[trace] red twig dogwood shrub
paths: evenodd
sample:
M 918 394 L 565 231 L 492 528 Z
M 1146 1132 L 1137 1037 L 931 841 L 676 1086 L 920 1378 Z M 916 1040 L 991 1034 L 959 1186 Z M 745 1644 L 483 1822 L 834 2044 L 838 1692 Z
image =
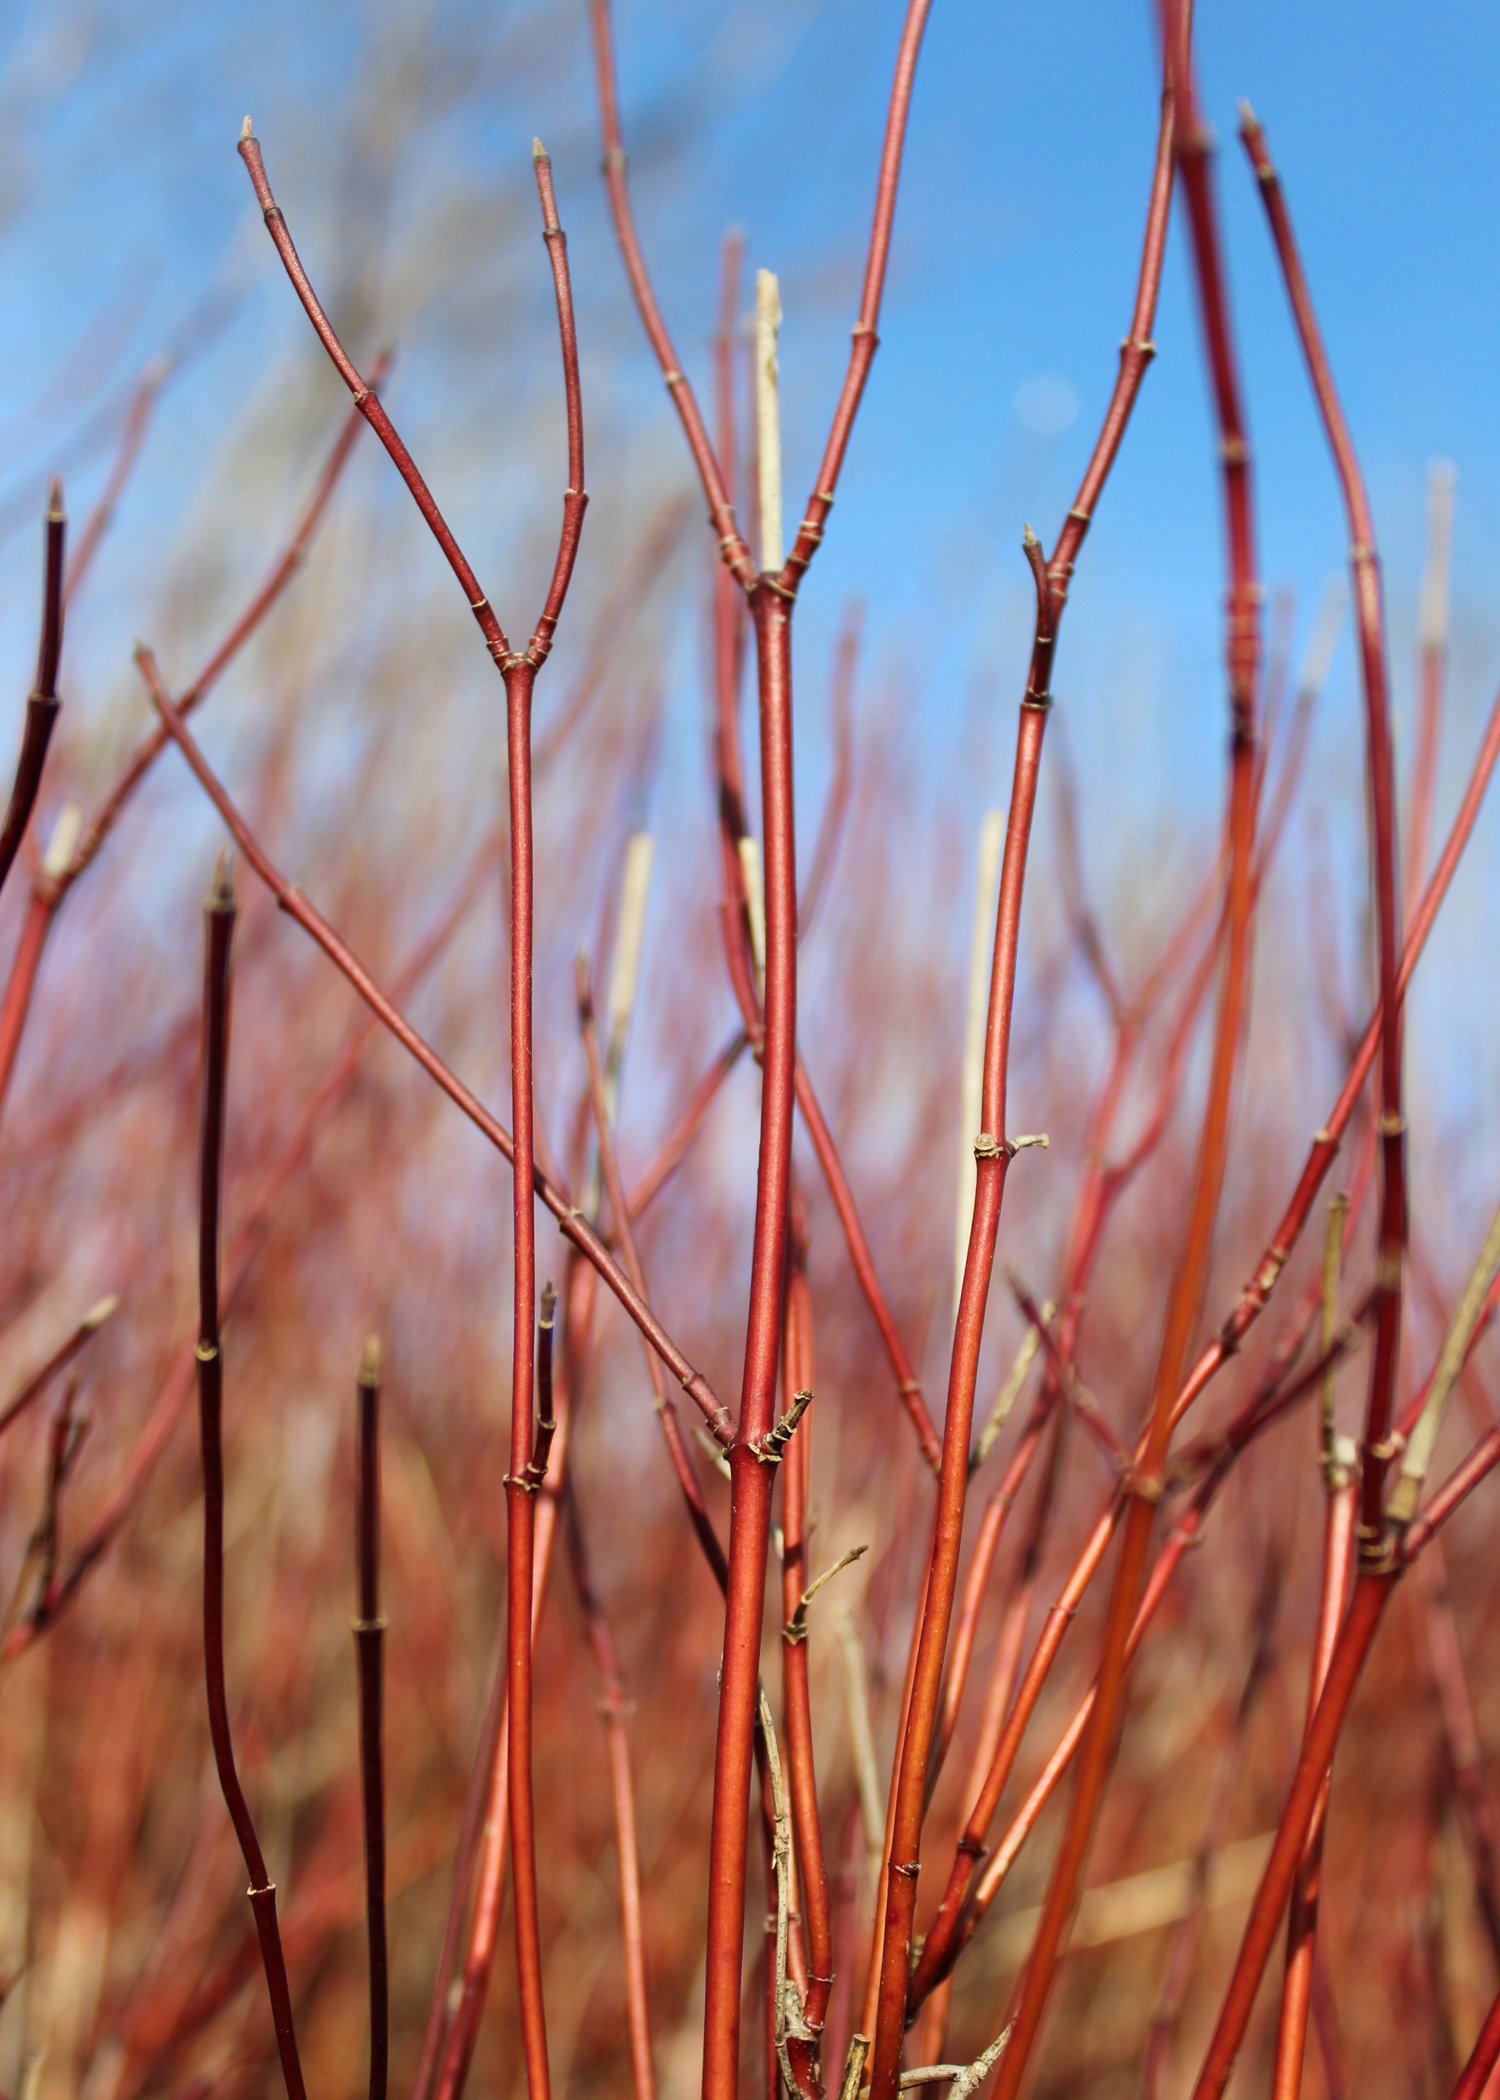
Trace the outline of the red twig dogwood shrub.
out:
M 727 237 L 717 314 L 681 313 L 632 198 L 612 10 L 588 0 L 592 105 L 620 268 L 683 438 L 682 464 L 591 553 L 578 323 L 548 152 L 532 162 L 558 344 L 556 518 L 533 625 L 509 627 L 525 589 L 483 577 L 396 412 L 401 367 L 324 308 L 331 261 L 247 118 L 238 149 L 286 287 L 346 391 L 265 566 L 187 674 L 149 635 L 132 652 L 143 735 L 68 741 L 68 628 L 159 401 L 148 373 L 70 563 L 61 489 L 46 515 L 38 662 L 1 838 L 0 1159 L 8 1225 L 0 1260 L 0 1602 L 0 2074 L 15 2094 L 403 2090 L 428 2100 L 483 2088 L 889 2100 L 903 2090 L 1224 2092 L 1238 2061 L 1275 2090 L 1486 2092 L 1500 2057 L 1500 1835 L 1486 1777 L 1497 1634 L 1483 1528 L 1500 1441 L 1482 1356 L 1500 1285 L 1500 1216 L 1475 1247 L 1409 1201 L 1404 1004 L 1500 756 L 1500 700 L 1438 812 L 1451 483 L 1434 475 L 1412 778 L 1401 781 L 1372 507 L 1266 130 L 1245 107 L 1240 132 L 1345 509 L 1369 824 L 1370 1011 L 1348 1011 L 1323 962 L 1333 901 L 1287 843 L 1344 602 L 1327 601 L 1295 663 L 1289 612 L 1266 613 L 1243 375 L 1258 347 L 1235 331 L 1215 164 L 1184 4 L 1161 8 L 1161 102 L 1141 112 L 1140 237 L 1116 380 L 1074 498 L 1047 541 L 1018 528 L 1032 630 L 974 884 L 911 762 L 922 700 L 861 662 L 861 609 L 845 609 L 825 694 L 835 753 L 824 803 L 798 803 L 793 751 L 806 665 L 792 645 L 876 358 L 928 0 L 889 25 L 893 71 L 849 356 L 806 501 L 785 508 L 776 282 Z M 1225 797 L 1164 908 L 1109 937 L 1052 688 L 1094 523 L 1148 376 L 1174 198 L 1197 296 L 1223 492 Z M 373 616 L 377 562 L 360 514 L 395 495 L 416 507 L 498 677 L 485 710 L 442 716 L 431 687 L 457 641 L 357 664 L 367 713 L 314 735 L 319 655 Z M 707 763 L 696 791 L 656 778 L 681 629 L 701 641 Z M 267 690 L 254 738 L 228 736 L 214 694 L 236 676 Z M 194 819 L 150 826 L 140 814 L 171 767 Z M 967 1029 L 958 979 L 975 891 Z M 956 1265 L 951 1136 L 962 1107 Z M 667 852 L 639 820 L 656 785 Z

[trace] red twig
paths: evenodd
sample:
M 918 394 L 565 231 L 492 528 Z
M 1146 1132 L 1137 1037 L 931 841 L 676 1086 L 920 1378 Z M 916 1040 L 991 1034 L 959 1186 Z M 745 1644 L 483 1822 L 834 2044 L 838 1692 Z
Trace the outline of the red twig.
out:
M 1398 1363 L 1403 1261 L 1406 1240 L 1405 1125 L 1401 1104 L 1401 1003 L 1397 979 L 1401 939 L 1397 877 L 1395 801 L 1381 592 L 1372 513 L 1315 317 L 1279 179 L 1268 154 L 1262 129 L 1247 104 L 1242 104 L 1241 136 L 1258 181 L 1311 380 L 1330 445 L 1348 519 L 1351 573 L 1367 719 L 1367 756 L 1370 791 L 1373 871 L 1378 930 L 1381 1015 L 1379 1096 L 1382 1184 L 1377 1281 L 1380 1302 L 1365 1431 L 1360 1497 L 1360 1536 L 1364 1552 L 1379 1552 L 1383 1530 L 1382 1491 L 1390 1454 L 1384 1448 L 1391 1420 Z
M 1423 1514 L 1387 1545 L 1383 1565 L 1361 1569 L 1307 1736 L 1273 1847 L 1254 1900 L 1226 1995 L 1192 2100 L 1218 2100 L 1228 2082 L 1319 1803 L 1353 1691 L 1397 1580 L 1445 1521 L 1500 1460 L 1500 1429 L 1490 1430 L 1429 1503 Z
M 379 1608 L 380 1510 L 379 1417 L 381 1358 L 379 1341 L 372 1337 L 365 1345 L 358 1376 L 356 1538 L 357 1616 L 355 1624 L 360 1710 L 360 1755 L 364 1842 L 369 1983 L 369 2100 L 385 2100 L 388 2080 L 389 2022 L 389 1984 L 387 1959 L 385 1798 L 382 1736 L 384 1619 Z
M 753 595 L 760 711 L 761 797 L 765 828 L 766 950 L 761 1121 L 751 1279 L 741 1403 L 730 1459 L 732 1482 L 728 1585 L 713 1802 L 705 2007 L 704 2100 L 730 2100 L 736 2094 L 750 1773 L 758 1700 L 760 1634 L 774 1471 L 756 1448 L 773 1426 L 783 1296 L 796 1054 L 796 909 L 791 726 L 791 599 L 766 585 Z
M 630 1220 L 614 1146 L 585 958 L 579 957 L 576 969 L 576 992 L 581 1038 L 585 1053 L 590 1108 L 594 1121 L 603 1184 L 615 1219 L 627 1272 L 642 1302 L 647 1302 L 646 1280 Z M 647 1347 L 646 1356 L 654 1407 L 690 1520 L 721 1592 L 727 1583 L 727 1562 L 692 1468 L 674 1406 L 666 1390 L 657 1358 Z M 728 1441 L 727 1426 L 720 1440 Z
M 509 1830 L 508 1659 L 503 1653 L 482 1734 L 454 1868 L 452 1895 L 413 2100 L 435 2090 L 438 2100 L 454 2100 L 467 2078 L 487 1990 L 499 1922 Z M 572 1380 L 549 1350 L 555 1430 L 550 1456 L 550 1480 L 539 1489 L 531 1588 L 533 1640 L 556 1535 L 559 1505 L 554 1483 L 566 1475 L 572 1408 Z M 579 1359 L 592 1318 L 596 1271 L 572 1250 L 566 1280 L 565 1336 L 570 1354 Z M 456 2002 L 450 2008 L 449 1997 L 472 1858 L 482 1835 L 484 1849 Z
M 1179 1394 L 1174 1413 L 1179 1419 L 1238 1350 L 1267 1303 L 1303 1229 L 1318 1192 L 1338 1152 L 1345 1131 L 1367 1080 L 1383 1037 L 1383 1007 L 1378 1006 L 1365 1031 L 1329 1117 L 1314 1138 L 1297 1185 L 1257 1265 L 1215 1338 L 1204 1349 Z M 1440 857 L 1407 934 L 1396 981 L 1397 1000 L 1404 995 L 1476 821 L 1500 750 L 1500 694 L 1498 690 L 1461 803 Z
M 607 1735 L 621 1892 L 621 1910 L 630 2052 L 635 2100 L 654 2100 L 656 2088 L 652 2058 L 648 1982 L 641 1902 L 641 1874 L 627 1718 L 632 1708 L 613 1635 L 593 1578 L 574 1487 L 570 1481 L 564 1502 L 569 1554 L 589 1642 L 602 1685 L 600 1704 Z
M 0 889 L 4 884 L 26 832 L 38 794 L 46 754 L 60 706 L 55 686 L 63 632 L 63 572 L 66 526 L 60 483 L 53 481 L 45 528 L 43 604 L 35 686 L 27 702 L 21 749 L 4 821 L 0 826 Z
M 305 560 L 309 546 L 364 424 L 357 411 L 352 411 L 346 419 L 285 547 L 255 595 L 188 686 L 176 698 L 177 711 L 186 716 L 197 709 L 261 625 Z M 57 883 L 56 903 L 92 863 L 140 781 L 172 739 L 160 725 L 137 746 L 119 777 L 86 822 L 76 851 Z M 369 383 L 372 390 L 380 387 L 392 360 L 383 352 L 371 368 Z
M 801 2094 L 822 2093 L 820 2046 L 834 1974 L 831 1900 L 817 1793 L 804 1596 L 811 1580 L 807 1525 L 811 1464 L 811 1413 L 807 1413 L 786 1446 L 782 1464 L 782 1649 L 784 1730 L 795 1852 L 802 1886 L 808 1982 L 801 2020 L 812 2038 L 792 2034 L 787 2040 L 788 2057 Z M 814 1390 L 812 1312 L 800 1191 L 795 1191 L 783 1343 L 783 1395 L 788 1396 Z
M 223 1534 L 222 1359 L 219 1326 L 219 1222 L 229 1025 L 229 964 L 236 905 L 225 856 L 206 908 L 207 936 L 204 1007 L 204 1079 L 200 1181 L 199 1273 L 200 1319 L 197 1361 L 204 1496 L 203 1640 L 210 1731 L 220 1784 L 250 1878 L 250 1893 L 288 2100 L 305 2100 L 284 1957 L 277 1921 L 275 1894 L 235 1766 L 225 1684 L 223 1622 Z
M 872 2100 L 895 2100 L 907 2010 L 920 1835 L 927 1797 L 928 1767 L 955 1588 L 962 1528 L 975 1381 L 1009 1151 L 1005 1139 L 1006 1081 L 1023 886 L 1058 625 L 1076 555 L 1126 426 L 1148 361 L 1172 183 L 1170 98 L 1164 101 L 1135 305 L 1115 387 L 1086 475 L 1038 592 L 1038 610 L 1025 695 L 1021 704 L 1014 774 L 1003 856 L 984 1058 L 981 1132 L 976 1140 L 976 1191 L 951 1360 L 941 1474 L 926 1589 L 919 1625 L 911 1707 L 899 1740 L 897 1794 L 882 1933 L 879 1995 L 870 2072 Z M 1017 2054 L 1014 2034 L 1002 2062 L 1002 2077 Z
M 709 515 L 727 565 L 747 591 L 754 586 L 756 573 L 750 552 L 738 530 L 733 505 L 689 381 L 682 372 L 655 298 L 638 240 L 630 203 L 616 86 L 612 31 L 608 0 L 588 0 L 596 67 L 596 81 L 604 151 L 603 168 L 618 244 L 642 322 L 683 427 L 684 434 L 709 503 Z

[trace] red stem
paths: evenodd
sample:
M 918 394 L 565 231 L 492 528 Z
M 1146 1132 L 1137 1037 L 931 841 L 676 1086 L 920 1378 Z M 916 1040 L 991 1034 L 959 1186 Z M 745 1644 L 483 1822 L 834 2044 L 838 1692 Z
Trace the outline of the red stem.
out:
M 703 2100 L 734 2100 L 737 2084 L 750 1770 L 758 1698 L 760 1637 L 774 1472 L 752 1448 L 773 1426 L 784 1281 L 796 1049 L 796 909 L 791 720 L 791 600 L 766 584 L 753 595 L 760 709 L 761 795 L 765 829 L 766 956 L 761 1120 L 750 1298 L 739 1422 L 730 1452 L 732 1491 L 724 1649 L 715 1761 L 706 1967 Z
M 1254 1902 L 1231 1980 L 1199 2079 L 1193 2090 L 1193 2100 L 1217 2100 L 1227 2085 L 1299 1866 L 1353 1692 L 1394 1586 L 1395 1573 L 1361 1572 L 1302 1751 L 1284 1813 Z
M 1326 1780 L 1293 1888 L 1288 1925 L 1287 1955 L 1272 2085 L 1273 2100 L 1296 2100 L 1300 2092 L 1315 1960 L 1323 1842 L 1328 1793 Z M 1307 1718 L 1310 1725 L 1326 1682 L 1347 1599 L 1354 1541 L 1355 1491 L 1353 1479 L 1339 1484 L 1329 1483 L 1326 1499 L 1319 1615 L 1309 1687 Z
M 1180 118 L 1176 148 L 1192 234 L 1201 308 L 1221 432 L 1229 567 L 1227 664 L 1232 738 L 1230 794 L 1229 947 L 1221 989 L 1208 1094 L 1199 1144 L 1192 1210 L 1167 1309 L 1148 1413 L 1150 1425 L 1139 1473 L 1127 1483 L 1127 1503 L 1098 1668 L 1094 1709 L 1083 1742 L 1073 1797 L 995 2090 L 997 2100 L 1015 2100 L 1038 2034 L 1064 1935 L 1114 1758 L 1131 1628 L 1135 1618 L 1171 1427 L 1173 1405 L 1203 1290 L 1227 1157 L 1232 1085 L 1242 1034 L 1247 991 L 1256 775 L 1254 708 L 1259 669 L 1259 597 L 1254 560 L 1248 455 L 1205 158 L 1207 143 L 1198 125 L 1187 53 L 1169 25 L 1168 40 L 1174 99 Z
M 802 2094 L 822 2094 L 820 2045 L 834 1974 L 831 1899 L 818 1804 L 806 1629 L 797 1607 L 811 1577 L 807 1548 L 807 1517 L 811 1471 L 811 1411 L 804 1414 L 785 1451 L 781 1468 L 782 1510 L 783 1705 L 786 1757 L 795 1850 L 800 1871 L 809 1983 L 802 2017 L 815 2036 L 812 2042 L 788 2038 L 788 2057 Z M 783 1401 L 788 1406 L 794 1393 L 814 1390 L 812 1312 L 799 1190 L 794 1200 L 783 1344 Z
M 1380 1296 L 1363 1453 L 1360 1504 L 1361 1550 L 1379 1552 L 1383 1527 L 1383 1486 L 1390 1455 L 1386 1448 L 1398 1367 L 1403 1261 L 1406 1239 L 1404 1123 L 1401 1105 L 1401 1000 L 1396 977 L 1401 943 L 1397 877 L 1394 786 L 1380 578 L 1370 506 L 1316 320 L 1280 183 L 1266 148 L 1263 132 L 1247 105 L 1243 105 L 1241 136 L 1257 177 L 1317 403 L 1324 422 L 1348 518 L 1351 573 L 1367 719 L 1367 755 L 1378 932 L 1381 1029 L 1379 1087 L 1382 1188 L 1377 1286 Z
M 220 1785 L 250 1879 L 249 1895 L 255 1918 L 288 2100 L 305 2100 L 284 1958 L 276 1917 L 275 1894 L 235 1766 L 225 1680 L 223 1621 L 223 1536 L 222 1367 L 219 1308 L 219 1228 L 229 1027 L 230 952 L 237 908 L 224 859 L 206 907 L 206 941 L 198 1279 L 200 1304 L 199 1340 L 196 1351 L 204 1491 L 203 1636 L 206 1693 L 212 1744 Z
M 367 1342 L 357 1381 L 358 1430 L 356 1528 L 358 1615 L 355 1625 L 360 1707 L 360 1746 L 369 1974 L 369 2100 L 385 2100 L 388 2082 L 389 2002 L 386 1919 L 385 1797 L 382 1736 L 384 1620 L 379 1609 L 380 1486 L 379 1444 L 380 1348 L 375 1340 Z
M 895 2100 L 906 2019 L 920 1834 L 927 1795 L 928 1769 L 961 1541 L 974 1389 L 1008 1156 L 1004 1148 L 1005 1090 L 1022 892 L 1057 632 L 1075 557 L 1116 454 L 1151 356 L 1150 334 L 1159 286 L 1172 182 L 1172 102 L 1164 98 L 1135 306 L 1112 397 L 1082 484 L 1038 591 L 1038 608 L 1027 685 L 1021 705 L 1014 777 L 1003 856 L 985 1047 L 982 1107 L 984 1153 L 977 1161 L 975 1200 L 951 1361 L 941 1474 L 926 1588 L 917 1637 L 912 1700 L 900 1740 L 896 1806 L 879 1957 L 880 1981 L 870 2073 L 872 2100 Z
M 536 1312 L 532 1036 L 533 850 L 530 765 L 530 722 L 534 668 L 523 660 L 506 668 L 511 848 L 510 1011 L 513 1160 L 514 1278 L 510 1472 L 506 1475 L 507 1527 L 508 1759 L 517 1963 L 528 2086 L 533 2100 L 546 2100 L 550 2092 L 538 1914 L 531 1757 L 532 1668 L 531 1637 L 535 1486 L 525 1475 L 532 1452 Z
M 635 2100 L 654 2100 L 656 2088 L 652 2058 L 647 1969 L 641 1903 L 641 1872 L 627 1718 L 632 1708 L 613 1635 L 592 1574 L 574 1486 L 569 1481 L 565 1510 L 570 1557 L 589 1642 L 602 1684 L 601 1708 L 607 1736 L 621 1889 L 622 1934 L 626 1975 L 627 2019 Z
M 66 516 L 63 510 L 60 485 L 54 481 L 49 509 L 44 522 L 44 569 L 43 602 L 36 682 L 27 702 L 21 749 L 6 814 L 0 826 L 0 889 L 4 884 L 25 835 L 39 790 L 46 754 L 60 706 L 55 686 L 63 632 L 63 589 Z

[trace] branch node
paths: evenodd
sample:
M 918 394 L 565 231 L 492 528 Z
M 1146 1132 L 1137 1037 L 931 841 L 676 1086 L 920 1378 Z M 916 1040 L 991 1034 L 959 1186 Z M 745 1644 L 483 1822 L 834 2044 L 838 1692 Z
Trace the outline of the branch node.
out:
M 795 1392 L 791 1406 L 771 1430 L 761 1437 L 750 1442 L 748 1448 L 760 1463 L 770 1465 L 779 1464 L 803 1415 L 813 1400 L 813 1392 L 805 1389 Z

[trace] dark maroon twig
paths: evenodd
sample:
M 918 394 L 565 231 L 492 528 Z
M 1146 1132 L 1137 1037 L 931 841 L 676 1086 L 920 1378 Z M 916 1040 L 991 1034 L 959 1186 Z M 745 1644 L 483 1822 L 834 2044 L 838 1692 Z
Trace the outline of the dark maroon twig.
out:
M 360 1742 L 369 1976 L 369 2100 L 385 2100 L 388 2082 L 389 1996 L 386 1919 L 385 1818 L 382 1729 L 384 1619 L 379 1610 L 380 1479 L 378 1436 L 382 1348 L 373 1335 L 365 1344 L 357 1381 L 358 1443 L 356 1551 L 359 1614 L 355 1622 L 360 1706 Z
M 526 1477 L 536 1490 L 545 1484 L 552 1445 L 557 1429 L 552 1396 L 552 1370 L 557 1294 L 554 1286 L 549 1279 L 542 1287 L 538 1325 L 536 1359 L 537 1413 L 530 1461 L 526 1468 Z
M 42 624 L 35 686 L 28 700 L 21 748 L 12 790 L 0 836 L 0 889 L 4 884 L 26 831 L 38 794 L 47 750 L 60 706 L 55 687 L 63 630 L 63 590 L 66 523 L 60 483 L 54 480 L 45 525 L 45 564 Z
M 288 2100 L 306 2100 L 297 2048 L 284 1955 L 277 1923 L 275 1893 L 236 1771 L 225 1687 L 223 1619 L 223 1540 L 222 1361 L 219 1325 L 219 1226 L 229 1025 L 230 952 L 237 908 L 226 853 L 221 860 L 205 913 L 207 932 L 204 1005 L 204 1072 L 200 1183 L 199 1264 L 200 1328 L 197 1359 L 204 1500 L 203 1638 L 209 1724 L 220 1784 L 251 1881 L 249 1896 L 254 1914 Z

